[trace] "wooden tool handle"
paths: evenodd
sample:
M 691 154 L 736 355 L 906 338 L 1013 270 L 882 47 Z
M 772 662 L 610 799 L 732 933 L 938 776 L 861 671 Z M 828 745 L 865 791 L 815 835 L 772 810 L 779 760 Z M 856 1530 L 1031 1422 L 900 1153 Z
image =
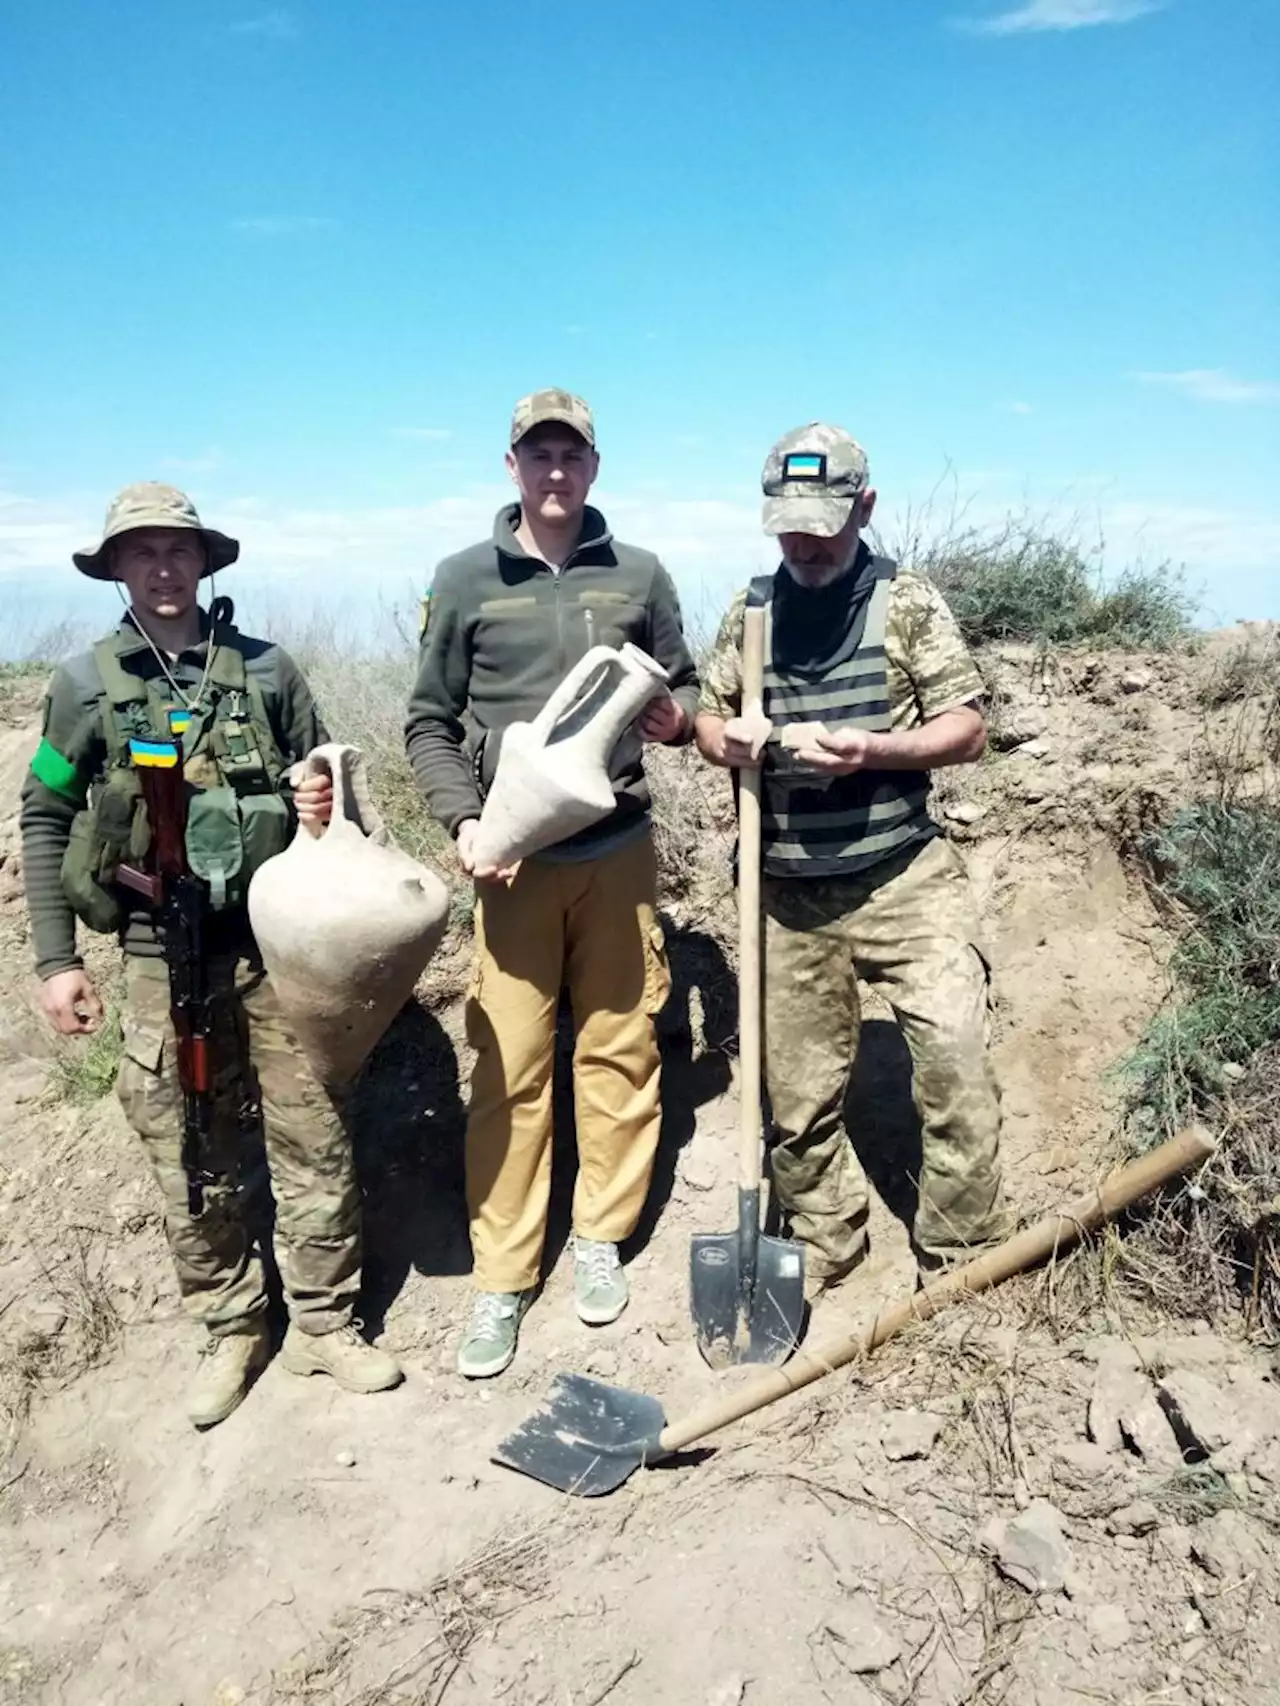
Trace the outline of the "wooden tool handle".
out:
M 730 1396 L 713 1400 L 664 1429 L 659 1439 L 663 1452 L 674 1452 L 873 1351 L 913 1321 L 929 1319 L 960 1294 L 981 1292 L 1070 1247 L 1162 1184 L 1206 1160 L 1216 1149 L 1215 1139 L 1201 1127 L 1192 1126 L 1114 1174 L 1097 1189 L 935 1281 L 912 1296 L 882 1310 L 868 1329 L 799 1353 L 784 1368 L 765 1370 Z
M 739 1081 L 740 1109 L 739 1184 L 743 1191 L 759 1190 L 762 1165 L 761 1080 L 761 1028 L 760 875 L 761 853 L 760 797 L 761 775 L 759 768 L 749 767 L 739 770 Z M 742 718 L 762 716 L 765 610 L 748 606 L 744 618 L 742 694 Z

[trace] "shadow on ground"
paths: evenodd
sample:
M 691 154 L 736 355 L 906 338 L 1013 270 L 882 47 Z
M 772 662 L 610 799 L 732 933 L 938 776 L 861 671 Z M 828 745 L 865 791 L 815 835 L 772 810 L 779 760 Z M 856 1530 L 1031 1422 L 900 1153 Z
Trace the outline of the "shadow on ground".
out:
M 694 1135 L 698 1109 L 724 1093 L 732 1082 L 728 1051 L 737 1044 L 737 982 L 718 942 L 707 932 L 667 925 L 666 942 L 672 980 L 672 994 L 657 1022 L 663 1061 L 663 1117 L 652 1183 L 640 1223 L 623 1252 L 630 1259 L 646 1247 L 671 1196 L 679 1153 Z M 557 1039 L 552 1194 L 543 1272 L 551 1272 L 572 1232 L 572 1203 L 577 1167 L 572 1081 L 573 1030 L 567 999 L 562 999 Z
M 360 1316 L 375 1336 L 411 1270 L 428 1275 L 459 1275 L 471 1268 L 465 1201 L 463 1150 L 465 1123 L 457 1057 L 452 1041 L 433 1014 L 413 1000 L 404 1007 L 372 1055 L 353 1092 L 349 1115 L 364 1206 L 365 1256 Z
M 375 1051 L 354 1090 L 349 1113 L 365 1213 L 365 1262 L 360 1311 L 367 1329 L 376 1336 L 411 1270 L 428 1275 L 461 1275 L 471 1270 L 465 1199 L 464 1144 L 466 1119 L 455 1048 L 435 1016 L 413 1001 L 400 1013 Z M 731 1081 L 729 1054 L 737 1032 L 736 982 L 718 943 L 707 932 L 670 929 L 667 938 L 673 993 L 657 1023 L 663 1055 L 663 1119 L 652 1185 L 642 1220 L 626 1251 L 632 1256 L 645 1248 L 670 1197 L 679 1153 L 694 1134 L 698 1108 L 724 1093 Z M 572 1077 L 573 1026 L 567 996 L 562 996 L 557 1032 L 552 1193 L 543 1273 L 551 1271 L 570 1237 L 577 1164 Z

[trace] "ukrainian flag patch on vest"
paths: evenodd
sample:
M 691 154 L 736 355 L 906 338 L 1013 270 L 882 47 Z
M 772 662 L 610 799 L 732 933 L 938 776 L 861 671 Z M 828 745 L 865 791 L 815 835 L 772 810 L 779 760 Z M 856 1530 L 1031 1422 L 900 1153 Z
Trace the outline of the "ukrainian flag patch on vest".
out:
M 190 709 L 183 707 L 175 707 L 168 710 L 167 717 L 170 734 L 175 737 L 182 737 L 186 733 L 192 718 L 192 713 Z
M 131 764 L 135 767 L 146 768 L 174 768 L 180 759 L 178 749 L 175 743 L 129 738 L 129 751 Z

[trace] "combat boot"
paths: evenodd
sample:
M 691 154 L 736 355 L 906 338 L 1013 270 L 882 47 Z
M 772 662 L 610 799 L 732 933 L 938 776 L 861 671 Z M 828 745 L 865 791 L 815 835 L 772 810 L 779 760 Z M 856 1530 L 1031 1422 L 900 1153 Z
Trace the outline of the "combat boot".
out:
M 833 1262 L 814 1253 L 811 1245 L 805 1249 L 804 1301 L 811 1306 L 840 1286 L 863 1265 L 869 1254 L 869 1242 L 864 1242 L 854 1254 L 839 1262 Z
M 201 1353 L 201 1364 L 188 1394 L 187 1413 L 192 1425 L 201 1430 L 215 1426 L 229 1416 L 242 1401 L 268 1360 L 270 1344 L 269 1332 L 265 1322 L 256 1321 L 244 1331 L 210 1336 Z
M 403 1378 L 403 1372 L 395 1358 L 372 1345 L 350 1324 L 319 1335 L 308 1334 L 291 1322 L 281 1352 L 281 1362 L 288 1371 L 297 1375 L 328 1374 L 345 1390 L 362 1393 L 382 1391 L 398 1385 Z

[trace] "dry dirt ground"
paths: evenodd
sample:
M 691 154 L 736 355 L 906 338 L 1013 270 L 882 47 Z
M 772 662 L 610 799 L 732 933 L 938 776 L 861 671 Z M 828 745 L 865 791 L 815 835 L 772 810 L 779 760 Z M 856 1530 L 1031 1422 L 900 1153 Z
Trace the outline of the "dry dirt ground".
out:
M 460 1156 L 466 1062 L 456 999 L 466 944 L 454 944 L 380 1050 L 362 1091 L 357 1137 L 370 1236 L 365 1326 L 404 1359 L 409 1378 L 398 1392 L 365 1399 L 270 1368 L 234 1417 L 201 1437 L 182 1418 L 197 1338 L 180 1318 L 150 1182 L 113 1098 L 67 1101 L 65 1064 L 32 1011 L 15 821 L 5 818 L 0 840 L 0 1702 L 5 1706 L 482 1706 L 748 1706 L 1168 1703 L 1279 1702 L 1280 1399 L 1266 1354 L 1202 1323 L 1160 1323 L 1098 1283 L 1098 1262 L 969 1304 L 885 1351 L 596 1502 L 572 1501 L 490 1462 L 490 1449 L 535 1406 L 558 1370 L 577 1370 L 662 1397 L 670 1417 L 738 1378 L 707 1371 L 694 1350 L 686 1300 L 689 1235 L 733 1225 L 733 1005 L 722 886 L 686 884 L 667 921 L 677 991 L 664 1019 L 667 1121 L 652 1208 L 629 1259 L 634 1302 L 615 1327 L 592 1331 L 573 1317 L 564 1244 L 572 1144 L 562 1131 L 548 1280 L 507 1377 L 463 1384 L 450 1362 L 469 1299 Z M 1011 1195 L 1030 1212 L 1061 1202 L 1104 1170 L 1118 1094 L 1107 1073 L 1164 998 L 1168 940 L 1122 851 L 1139 828 L 1210 776 L 1235 707 L 1205 711 L 1204 690 L 1245 636 L 1233 633 L 1192 658 L 989 655 L 1000 753 L 943 787 L 939 800 L 981 892 L 993 963 Z M 850 1118 L 877 1190 L 872 1263 L 817 1310 L 810 1342 L 859 1326 L 914 1281 L 904 1227 L 917 1139 L 904 1052 L 887 1017 L 871 1003 Z M 0 799 L 12 803 L 34 744 L 33 685 L 0 701 Z M 674 758 L 661 792 L 723 822 L 716 779 Z

